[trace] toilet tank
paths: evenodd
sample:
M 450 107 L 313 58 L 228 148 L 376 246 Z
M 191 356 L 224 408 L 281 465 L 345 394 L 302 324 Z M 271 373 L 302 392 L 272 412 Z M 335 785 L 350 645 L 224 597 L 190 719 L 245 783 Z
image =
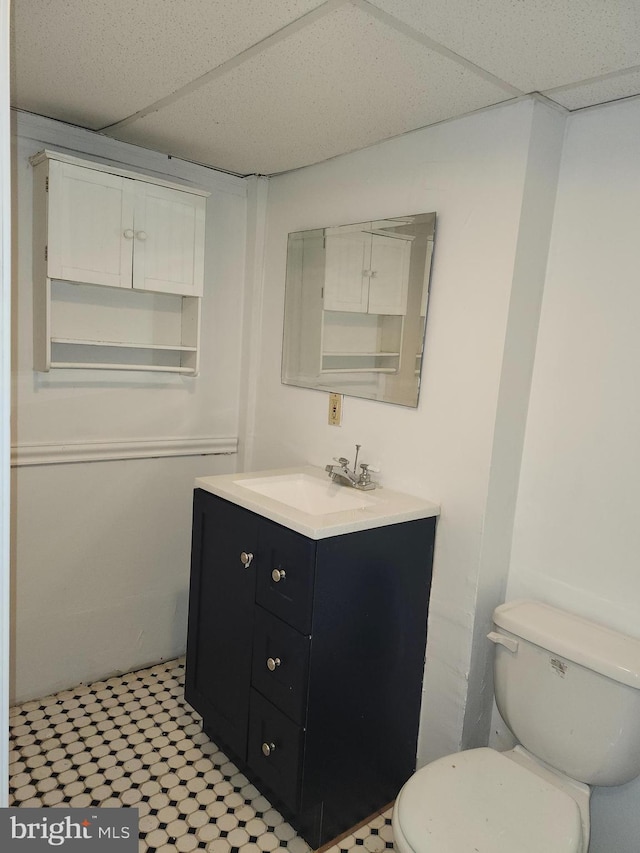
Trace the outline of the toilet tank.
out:
M 520 743 L 534 755 L 574 779 L 592 785 L 621 785 L 640 775 L 640 641 L 541 602 L 518 600 L 501 605 L 493 612 L 496 631 L 488 636 L 495 642 L 494 685 L 497 706 L 504 720 Z

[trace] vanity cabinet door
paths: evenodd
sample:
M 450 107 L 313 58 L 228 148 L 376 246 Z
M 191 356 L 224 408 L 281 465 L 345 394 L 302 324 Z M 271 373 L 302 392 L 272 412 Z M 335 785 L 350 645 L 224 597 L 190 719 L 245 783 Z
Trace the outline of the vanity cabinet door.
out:
M 258 519 L 254 514 L 197 489 L 195 495 L 185 698 L 204 718 L 204 726 L 240 756 L 245 757 L 248 719 L 256 574 L 253 562 L 257 553 Z

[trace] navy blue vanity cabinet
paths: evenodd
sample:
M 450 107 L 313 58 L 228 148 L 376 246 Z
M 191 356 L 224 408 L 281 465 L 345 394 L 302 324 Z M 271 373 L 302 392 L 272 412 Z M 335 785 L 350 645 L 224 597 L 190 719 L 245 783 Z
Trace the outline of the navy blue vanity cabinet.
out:
M 314 541 L 202 490 L 195 492 L 186 689 L 186 699 L 202 715 L 204 730 L 236 759 L 311 846 L 317 848 L 389 803 L 415 768 L 435 525 L 434 517 Z
M 198 490 L 194 501 L 186 679 L 185 694 L 187 700 L 203 718 L 205 731 L 218 737 L 240 757 L 246 752 L 248 713 L 247 685 L 251 676 L 252 642 L 256 576 L 249 555 L 257 554 L 258 518 L 253 514 Z M 241 559 L 243 553 L 250 564 L 246 567 Z

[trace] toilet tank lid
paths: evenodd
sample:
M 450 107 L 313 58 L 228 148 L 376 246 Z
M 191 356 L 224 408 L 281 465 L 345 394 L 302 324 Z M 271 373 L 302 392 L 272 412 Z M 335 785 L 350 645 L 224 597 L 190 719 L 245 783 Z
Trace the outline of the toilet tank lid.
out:
M 497 607 L 494 612 L 494 622 L 498 627 L 551 652 L 624 684 L 640 690 L 640 640 L 626 635 L 576 615 L 541 602 L 523 599 L 511 601 Z

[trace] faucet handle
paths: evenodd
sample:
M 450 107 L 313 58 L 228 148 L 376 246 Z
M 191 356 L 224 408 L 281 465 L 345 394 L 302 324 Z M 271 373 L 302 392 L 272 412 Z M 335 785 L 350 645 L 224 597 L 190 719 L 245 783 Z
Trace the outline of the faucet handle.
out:
M 368 490 L 376 487 L 376 483 L 371 478 L 370 471 L 377 471 L 378 469 L 373 468 L 367 463 L 361 463 L 359 467 L 361 470 L 357 481 L 355 484 L 356 488 Z
M 380 472 L 380 468 L 374 467 L 367 463 L 361 463 L 360 468 L 364 469 L 364 472 L 374 473 L 378 473 Z
M 334 461 L 336 462 L 342 466 L 348 466 L 349 462 L 348 458 L 342 457 L 333 457 Z

